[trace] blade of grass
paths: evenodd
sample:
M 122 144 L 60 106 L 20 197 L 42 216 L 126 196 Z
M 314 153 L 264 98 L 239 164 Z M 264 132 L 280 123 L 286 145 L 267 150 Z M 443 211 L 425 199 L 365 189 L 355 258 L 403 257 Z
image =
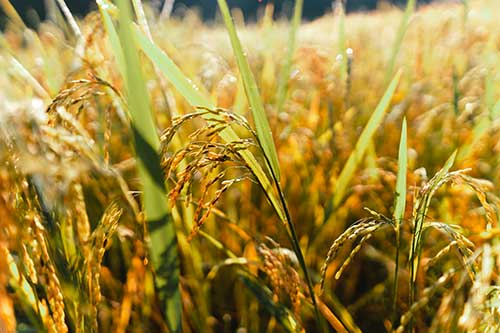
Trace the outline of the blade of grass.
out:
M 148 37 L 148 38 L 152 39 L 152 37 L 148 22 L 145 13 L 141 0 L 132 0 L 132 3 L 135 11 L 139 26 L 140 26 Z
M 277 108 L 278 112 L 281 112 L 288 94 L 289 82 L 293 61 L 293 59 L 296 49 L 298 29 L 299 29 L 301 22 L 303 6 L 303 0 L 296 0 L 295 2 L 294 13 L 289 37 L 289 41 L 287 54 L 286 59 L 284 63 L 278 88 L 277 99 Z
M 336 216 L 335 212 L 342 202 L 344 198 L 348 186 L 356 170 L 363 160 L 366 151 L 369 147 L 371 141 L 384 116 L 399 82 L 402 72 L 398 71 L 393 80 L 390 84 L 370 118 L 357 141 L 354 149 L 351 153 L 339 176 L 336 180 L 333 197 L 326 208 L 325 219 L 311 239 L 308 251 L 314 252 L 320 250 L 316 247 L 319 246 L 324 239 L 324 234 L 322 230 L 329 228 L 336 223 Z M 338 229 L 342 230 L 344 226 L 337 226 Z
M 279 162 L 273 139 L 272 134 L 266 115 L 257 84 L 246 57 L 239 39 L 226 0 L 218 0 L 219 7 L 227 29 L 230 38 L 234 53 L 243 82 L 255 124 L 257 135 L 262 146 L 265 155 L 270 162 L 270 170 L 279 181 L 280 177 Z
M 469 158 L 474 151 L 474 150 L 480 143 L 491 127 L 492 121 L 488 116 L 484 116 L 479 119 L 472 129 L 472 137 L 470 141 L 462 146 L 459 150 L 457 157 L 457 161 L 460 162 Z
M 135 142 L 139 173 L 143 184 L 143 203 L 150 234 L 150 242 L 149 247 L 153 266 L 156 271 L 156 283 L 162 304 L 165 308 L 166 322 L 171 332 L 180 332 L 182 328 L 181 320 L 182 308 L 179 287 L 179 262 L 175 229 L 168 209 L 166 191 L 158 154 L 160 144 L 151 110 L 148 93 L 142 71 L 138 52 L 135 46 L 133 32 L 131 28 L 131 10 L 129 0 L 119 0 L 118 4 L 120 11 L 120 24 L 119 37 L 123 48 L 126 74 L 122 74 L 125 78 L 127 89 L 127 98 Z
M 153 39 L 151 32 L 141 0 L 133 0 L 134 11 L 135 11 L 139 26 L 145 34 L 150 40 L 154 40 Z M 169 104 L 167 95 L 168 87 L 166 83 L 165 79 L 159 72 L 158 68 L 155 65 L 155 70 L 158 81 L 162 95 L 166 106 Z M 172 115 L 168 107 L 166 111 L 169 121 L 172 119 Z
M 171 13 L 172 13 L 175 1 L 176 0 L 165 0 L 165 1 L 162 8 L 160 16 L 161 19 L 166 19 L 170 18 Z
M 75 19 L 70 10 L 67 6 L 64 0 L 56 0 L 60 8 L 67 20 L 73 32 L 77 38 L 79 40 L 83 39 L 83 35 Z
M 28 83 L 32 88 L 35 93 L 41 98 L 47 100 L 51 100 L 51 96 L 45 89 L 36 79 L 17 59 L 10 55 L 9 64 L 10 62 L 10 67 L 17 75 Z
M 126 67 L 122 48 L 119 37 L 114 27 L 112 19 L 109 12 L 114 6 L 106 0 L 96 0 L 99 10 L 104 22 L 104 26 L 106 30 L 107 35 L 113 51 L 113 56 L 117 64 L 120 74 L 125 75 L 126 73 Z
M 165 76 L 175 87 L 179 92 L 193 107 L 204 107 L 212 109 L 215 109 L 215 105 L 211 103 L 185 75 L 169 57 L 141 31 L 135 26 L 135 35 L 136 41 L 141 48 L 154 64 L 157 65 L 160 70 Z
M 396 236 L 396 246 L 395 269 L 394 276 L 393 299 L 393 322 L 396 318 L 396 307 L 398 287 L 399 256 L 400 254 L 400 227 L 404 217 L 406 202 L 406 187 L 407 165 L 407 125 L 406 118 L 404 118 L 401 133 L 398 157 L 398 170 L 396 183 L 396 187 L 394 211 L 393 217 L 395 222 Z
M 76 43 L 74 48 L 76 57 L 74 59 L 78 62 L 83 58 L 85 51 L 85 39 L 82 33 L 80 28 L 70 10 L 67 6 L 64 0 L 56 0 L 68 23 L 68 24 L 76 38 Z
M 390 78 L 392 77 L 397 57 L 401 48 L 402 43 L 405 35 L 408 29 L 410 18 L 413 13 L 415 9 L 416 0 L 408 0 L 403 17 L 401 21 L 397 32 L 396 39 L 393 45 L 391 55 L 387 69 L 385 82 L 389 82 Z
M 356 169 L 361 162 L 369 143 L 383 119 L 384 116 L 399 82 L 401 76 L 401 72 L 398 72 L 393 79 L 366 125 L 357 142 L 353 151 L 350 155 L 337 180 L 333 200 L 333 208 L 336 209 L 343 200 L 347 187 L 349 184 Z
M 404 217 L 405 208 L 406 202 L 406 184 L 407 162 L 407 125 L 406 118 L 404 118 L 402 127 L 399 150 L 398 159 L 398 171 L 396 185 L 396 193 L 394 213 L 394 217 L 396 221 L 396 225 L 399 232 L 399 227 Z

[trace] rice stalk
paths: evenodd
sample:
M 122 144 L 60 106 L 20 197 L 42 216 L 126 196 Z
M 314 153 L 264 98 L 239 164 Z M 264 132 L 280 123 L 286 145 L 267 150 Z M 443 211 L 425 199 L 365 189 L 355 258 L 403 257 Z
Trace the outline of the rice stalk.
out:
M 6 287 L 10 278 L 8 257 L 10 244 L 9 237 L 8 239 L 11 221 L 7 206 L 2 196 L 0 196 L 0 213 L 3 217 L 0 220 L 0 331 L 2 330 L 6 332 L 14 332 L 16 328 L 16 322 L 17 322 L 14 311 L 14 301 L 7 291 Z M 30 265 L 30 269 L 34 275 L 34 269 L 33 265 Z M 5 182 L 2 176 L 0 181 Z
M 398 164 L 390 157 L 401 138 L 397 119 L 407 116 L 409 127 L 417 130 L 407 140 L 408 195 L 416 204 L 428 181 L 424 167 L 435 171 L 451 147 L 460 147 L 456 160 L 481 180 L 449 169 L 439 186 L 449 182 L 460 186 L 446 194 L 436 189 L 422 220 L 420 266 L 414 283 L 415 299 L 411 305 L 405 297 L 408 285 L 399 283 L 397 316 L 414 306 L 411 316 L 403 317 L 405 332 L 412 324 L 416 330 L 434 332 L 498 332 L 500 293 L 498 289 L 498 227 L 495 189 L 498 172 L 497 115 L 500 111 L 496 87 L 496 31 L 487 9 L 495 8 L 490 4 L 471 3 L 468 27 L 460 34 L 461 7 L 429 7 L 419 11 L 413 32 L 403 38 L 408 49 L 401 48 L 396 62 L 411 69 L 392 98 L 393 105 L 375 146 L 372 139 L 356 169 L 361 171 L 355 187 L 346 190 L 338 208 L 331 209 L 335 181 L 363 129 L 359 122 L 368 117 L 384 78 L 383 42 L 395 33 L 388 28 L 401 19 L 396 12 L 347 15 L 344 22 L 351 32 L 348 43 L 360 57 L 354 69 L 347 54 L 347 81 L 343 83 L 331 69 L 330 42 L 317 33 L 331 28 L 331 19 L 310 22 L 300 28 L 300 37 L 307 41 L 293 65 L 300 71 L 283 113 L 269 117 L 269 126 L 280 135 L 279 153 L 282 184 L 277 185 L 251 125 L 228 110 L 217 109 L 207 93 L 191 85 L 205 74 L 205 54 L 215 49 L 222 60 L 233 58 L 224 29 L 202 25 L 194 15 L 155 22 L 153 33 L 159 37 L 167 32 L 171 43 L 160 37 L 154 41 L 140 27 L 134 26 L 134 41 L 147 61 L 153 53 L 166 60 L 160 46 L 191 76 L 193 81 L 171 82 L 176 91 L 167 92 L 168 102 L 162 100 L 161 78 L 170 79 L 181 71 L 172 63 L 156 74 L 152 64 L 141 64 L 155 115 L 155 131 L 164 130 L 159 147 L 163 180 L 169 185 L 162 198 L 166 205 L 170 199 L 183 266 L 181 281 L 183 327 L 187 332 L 250 331 L 288 331 L 282 326 L 298 323 L 299 330 L 318 330 L 305 280 L 292 273 L 287 287 L 287 265 L 299 270 L 278 245 L 269 246 L 268 268 L 257 252 L 255 240 L 267 235 L 286 243 L 285 229 L 272 223 L 276 213 L 286 226 L 292 215 L 301 248 L 309 248 L 305 258 L 313 282 L 320 281 L 320 250 L 332 243 L 322 235 L 340 235 L 352 221 L 360 220 L 365 203 L 389 217 L 373 212 L 371 217 L 400 228 L 399 245 L 391 237 L 392 227 L 375 237 L 370 232 L 342 245 L 327 270 L 326 278 L 344 278 L 315 299 L 321 315 L 336 331 L 360 332 L 350 314 L 362 319 L 358 323 L 366 332 L 399 329 L 390 305 L 396 250 L 401 261 L 408 260 L 416 219 L 413 214 L 407 220 L 395 218 L 400 190 L 401 153 Z M 136 155 L 130 152 L 129 125 L 125 76 L 127 66 L 116 28 L 118 10 L 103 0 L 103 15 L 93 14 L 78 22 L 86 41 L 81 66 L 75 67 L 74 35 L 58 10 L 58 26 L 46 22 L 35 34 L 11 18 L 0 38 L 2 51 L 0 65 L 0 170 L 0 251 L 5 261 L 0 260 L 0 280 L 7 276 L 7 302 L 2 303 L 3 292 L 0 284 L 0 319 L 3 305 L 16 318 L 17 331 L 56 331 L 56 319 L 50 308 L 56 297 L 48 295 L 48 274 L 42 271 L 40 249 L 29 218 L 38 218 L 64 301 L 64 314 L 68 332 L 92 331 L 97 312 L 99 331 L 168 331 L 153 280 L 151 257 L 144 249 L 147 234 L 139 202 L 141 191 Z M 266 106 L 277 97 L 275 69 L 288 50 L 272 50 L 277 40 L 290 38 L 286 24 L 268 24 L 264 39 L 261 26 L 246 25 L 237 31 L 249 41 L 245 46 L 252 55 L 252 70 L 261 71 L 261 97 Z M 94 280 L 90 294 L 85 265 L 94 249 L 92 232 L 100 229 L 101 214 L 113 200 L 124 210 L 119 225 L 98 270 L 99 286 Z M 242 82 L 217 82 L 218 78 L 237 68 L 211 68 L 212 96 L 225 96 L 221 103 L 241 116 L 247 109 Z M 426 300 L 425 290 L 452 266 L 457 273 Z M 13 56 L 48 95 L 39 92 L 9 61 Z M 256 286 L 238 280 L 238 271 L 255 277 Z M 399 281 L 411 281 L 410 270 L 400 266 Z M 347 109 L 328 124 L 328 109 Z M 317 227 L 334 215 L 337 222 L 324 229 Z M 172 121 L 166 111 L 182 115 Z M 180 53 L 171 45 L 186 46 Z M 113 33 L 118 49 L 110 43 Z M 300 312 L 293 307 L 300 298 Z M 169 132 L 171 123 L 179 127 Z M 185 92 L 178 89 L 185 82 Z
M 415 11 L 416 1 L 414 0 L 407 0 L 407 4 L 396 35 L 396 38 L 392 47 L 391 54 L 387 68 L 385 79 L 385 82 L 389 82 L 389 81 L 393 74 L 397 58 L 403 42 L 405 36 L 408 29 L 411 17 Z
M 63 297 L 60 281 L 56 273 L 56 269 L 49 253 L 46 238 L 44 234 L 44 229 L 38 217 L 34 216 L 32 219 L 31 224 L 36 242 L 38 255 L 39 255 L 37 269 L 38 267 L 38 274 L 41 278 L 43 277 L 46 284 L 46 292 L 48 305 L 51 313 L 50 317 L 46 318 L 49 332 L 59 332 L 63 333 L 68 332 L 68 328 L 65 322 L 65 314 L 64 295 Z
M 412 226 L 413 230 L 409 255 L 410 277 L 410 295 L 409 299 L 411 304 L 413 304 L 415 300 L 415 285 L 418 269 L 420 264 L 420 260 L 422 249 L 422 233 L 430 204 L 432 198 L 435 192 L 444 184 L 455 179 L 459 178 L 462 173 L 468 170 L 461 170 L 453 172 L 448 172 L 454 163 L 457 152 L 456 150 L 448 159 L 442 169 L 436 173 L 434 177 L 425 184 L 423 185 L 415 199 L 412 217 L 413 224 Z M 410 321 L 410 330 L 412 330 L 412 321 Z M 452 232 L 450 228 L 446 227 L 448 231 Z
M 439 305 L 438 310 L 430 328 L 430 332 L 448 331 L 467 332 L 476 332 L 480 331 L 493 332 L 498 329 L 499 306 L 496 302 L 496 297 L 495 292 L 497 280 L 496 275 L 497 266 L 495 262 L 498 261 L 498 245 L 496 241 L 492 241 L 484 244 L 475 251 L 470 257 L 467 264 L 473 266 L 479 267 L 477 273 L 472 281 L 469 278 L 467 271 L 462 271 L 456 280 L 453 286 L 446 291 Z

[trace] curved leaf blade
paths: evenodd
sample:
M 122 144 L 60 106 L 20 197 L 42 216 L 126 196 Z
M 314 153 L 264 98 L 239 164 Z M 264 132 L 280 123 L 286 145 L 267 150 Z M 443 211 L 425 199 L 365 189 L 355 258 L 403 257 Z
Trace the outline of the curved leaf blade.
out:
M 218 0 L 219 7 L 228 32 L 244 86 L 248 101 L 249 102 L 257 133 L 260 143 L 269 162 L 271 170 L 276 178 L 280 180 L 280 174 L 278 157 L 274 143 L 270 126 L 266 116 L 263 104 L 256 81 L 250 67 L 237 34 L 226 0 Z
M 149 248 L 151 255 L 151 260 L 156 272 L 155 281 L 164 310 L 167 324 L 171 332 L 182 332 L 182 306 L 179 285 L 180 272 L 176 233 L 167 203 L 167 198 L 163 175 L 160 165 L 159 153 L 160 143 L 152 113 L 149 97 L 142 70 L 139 54 L 134 42 L 130 4 L 128 0 L 118 0 L 120 29 L 118 34 L 123 52 L 125 71 L 122 75 L 125 79 L 127 90 L 127 100 L 136 150 L 139 174 L 143 184 L 143 203 L 150 236 Z
M 353 176 L 355 171 L 361 162 L 364 155 L 372 138 L 380 124 L 381 123 L 399 82 L 401 76 L 401 72 L 398 72 L 393 79 L 376 108 L 369 120 L 356 144 L 354 149 L 350 155 L 337 180 L 333 200 L 333 205 L 334 209 L 337 208 L 344 198 L 347 188 Z

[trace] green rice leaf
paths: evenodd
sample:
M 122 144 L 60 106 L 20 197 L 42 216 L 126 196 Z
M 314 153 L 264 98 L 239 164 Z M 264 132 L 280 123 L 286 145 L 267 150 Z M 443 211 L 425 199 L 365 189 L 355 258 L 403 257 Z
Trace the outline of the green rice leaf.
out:
M 480 143 L 484 138 L 490 128 L 491 128 L 492 122 L 489 116 L 483 116 L 477 121 L 472 130 L 472 137 L 470 141 L 462 146 L 458 151 L 457 160 L 458 162 L 465 160 L 470 157 L 474 150 Z
M 333 206 L 335 210 L 342 201 L 345 195 L 348 186 L 357 168 L 361 162 L 369 144 L 375 132 L 381 123 L 384 116 L 399 82 L 401 76 L 401 72 L 398 72 L 390 84 L 379 103 L 369 120 L 356 144 L 354 149 L 342 170 L 337 180 L 335 187 L 335 191 L 333 199 Z
M 398 171 L 396 185 L 396 191 L 394 211 L 394 217 L 396 221 L 396 225 L 398 229 L 404 217 L 405 208 L 406 202 L 406 185 L 407 163 L 407 127 L 406 118 L 404 118 L 402 127 L 400 143 L 399 147 L 398 164 Z
M 184 74 L 171 59 L 142 32 L 140 30 L 136 25 L 134 28 L 135 37 L 138 44 L 145 53 L 175 87 L 188 102 L 194 107 L 204 107 L 214 109 L 215 107 L 199 90 Z
M 393 217 L 395 221 L 396 237 L 396 248 L 395 269 L 394 276 L 393 299 L 393 318 L 396 319 L 396 309 L 398 285 L 399 258 L 400 252 L 400 227 L 404 217 L 406 202 L 406 189 L 407 167 L 407 125 L 406 118 L 404 118 L 401 133 L 398 157 L 398 170 L 396 184 L 395 203 Z
M 113 22 L 109 12 L 114 6 L 106 0 L 96 0 L 99 10 L 104 22 L 104 26 L 113 52 L 113 55 L 117 64 L 119 71 L 124 76 L 126 72 L 125 60 L 124 59 L 123 50 L 121 46 L 119 37 L 113 24 Z
M 280 174 L 278 158 L 273 139 L 271 130 L 266 116 L 264 108 L 256 82 L 247 60 L 233 22 L 226 0 L 218 0 L 219 7 L 227 29 L 243 82 L 251 110 L 259 140 L 270 166 L 271 171 L 279 181 Z
M 495 103 L 491 111 L 490 115 L 491 119 L 495 120 L 497 118 L 500 116 L 500 101 L 496 102 L 498 103 Z
M 457 151 L 455 150 L 445 163 L 444 167 L 438 172 L 442 175 L 443 175 L 449 172 L 450 169 L 453 165 L 455 161 L 457 155 Z
M 131 10 L 129 0 L 118 0 L 120 12 L 120 28 L 119 35 L 123 51 L 126 72 L 122 74 L 125 78 L 127 90 L 127 99 L 135 143 L 139 173 L 143 184 L 143 204 L 149 229 L 150 239 L 149 247 L 153 266 L 156 272 L 156 285 L 158 289 L 160 301 L 164 307 L 167 324 L 171 332 L 182 332 L 182 324 L 181 320 L 182 308 L 179 287 L 179 260 L 177 250 L 177 240 L 175 230 L 168 207 L 166 191 L 158 153 L 160 144 L 151 110 L 148 92 L 143 75 L 139 55 L 134 42 L 134 37 L 131 25 Z
M 386 78 L 385 82 L 388 82 L 393 73 L 397 57 L 401 48 L 402 43 L 405 35 L 408 29 L 409 23 L 411 16 L 415 10 L 416 0 L 408 0 L 407 3 L 404 14 L 397 32 L 396 39 L 394 42 L 386 74 Z

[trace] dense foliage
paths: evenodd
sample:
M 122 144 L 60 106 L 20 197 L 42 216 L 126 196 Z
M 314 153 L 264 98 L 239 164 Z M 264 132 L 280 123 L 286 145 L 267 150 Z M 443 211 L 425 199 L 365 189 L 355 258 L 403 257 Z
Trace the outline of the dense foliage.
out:
M 500 32 L 494 12 L 500 8 L 496 0 L 429 6 L 414 12 L 411 0 L 405 12 L 395 8 L 345 16 L 340 6 L 335 13 L 300 26 L 301 1 L 296 1 L 294 21 L 275 20 L 271 4 L 259 22 L 248 25 L 234 12 L 234 26 L 224 0 L 217 1 L 225 21 L 208 27 L 195 13 L 163 20 L 151 9 L 144 12 L 140 1 L 118 0 L 117 5 L 101 0 L 99 10 L 76 22 L 70 12 L 59 13 L 56 22 L 42 24 L 37 32 L 29 29 L 5 0 L 1 3 L 10 20 L 0 39 L 0 332 L 179 332 L 291 332 L 498 332 L 500 328 L 500 234 L 498 224 L 500 176 L 500 88 Z

